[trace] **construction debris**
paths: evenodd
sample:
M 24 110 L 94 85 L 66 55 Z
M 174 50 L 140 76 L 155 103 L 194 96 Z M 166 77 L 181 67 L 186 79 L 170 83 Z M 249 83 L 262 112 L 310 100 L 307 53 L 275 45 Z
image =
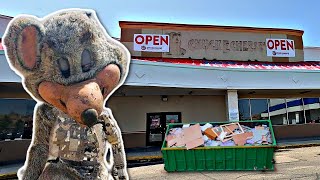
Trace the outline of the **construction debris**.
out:
M 203 146 L 205 147 L 220 146 L 247 146 L 268 145 L 272 144 L 272 140 L 269 128 L 267 125 L 260 125 L 252 127 L 242 125 L 238 122 L 232 123 L 220 125 L 216 125 L 208 123 L 201 126 L 198 124 L 192 125 L 188 124 L 178 127 L 170 129 L 166 137 L 167 147 L 186 147 L 187 150 Z

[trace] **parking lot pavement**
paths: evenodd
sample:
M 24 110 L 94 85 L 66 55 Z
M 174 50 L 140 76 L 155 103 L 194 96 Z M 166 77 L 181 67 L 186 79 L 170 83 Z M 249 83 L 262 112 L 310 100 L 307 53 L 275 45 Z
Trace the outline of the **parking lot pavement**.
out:
M 187 180 L 191 179 L 206 180 L 224 180 L 224 179 L 228 180 L 235 179 L 239 180 L 258 179 L 265 179 L 267 180 L 271 179 L 305 180 L 320 180 L 320 145 L 315 147 L 308 147 L 292 149 L 286 149 L 278 150 L 275 154 L 275 158 L 276 162 L 275 167 L 275 171 L 268 172 L 254 171 L 250 172 L 246 171 L 215 171 L 207 172 L 209 171 L 199 172 L 179 172 L 169 173 L 164 170 L 164 164 L 133 168 L 129 168 L 130 179 L 149 180 L 161 180 L 165 179 L 169 180 L 174 179 L 182 179 Z

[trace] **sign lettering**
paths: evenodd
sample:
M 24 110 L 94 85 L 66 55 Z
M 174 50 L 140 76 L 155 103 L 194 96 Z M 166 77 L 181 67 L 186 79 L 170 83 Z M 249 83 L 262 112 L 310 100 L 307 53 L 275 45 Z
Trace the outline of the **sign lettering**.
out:
M 295 51 L 294 40 L 286 39 L 266 39 L 267 55 L 267 56 L 278 57 L 295 57 Z
M 169 52 L 169 36 L 167 35 L 146 34 L 134 34 L 134 51 L 140 51 L 159 52 Z

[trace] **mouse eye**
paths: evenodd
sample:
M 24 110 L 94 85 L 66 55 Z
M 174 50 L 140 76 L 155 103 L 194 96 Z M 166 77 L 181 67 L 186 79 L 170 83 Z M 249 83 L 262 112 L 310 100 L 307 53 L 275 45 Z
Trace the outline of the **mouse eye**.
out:
M 70 66 L 68 60 L 65 58 L 60 58 L 58 61 L 59 68 L 63 77 L 68 78 L 70 75 Z
M 89 51 L 88 50 L 84 50 L 82 53 L 81 58 L 81 63 L 82 71 L 84 72 L 88 72 L 90 70 L 91 66 L 91 55 Z

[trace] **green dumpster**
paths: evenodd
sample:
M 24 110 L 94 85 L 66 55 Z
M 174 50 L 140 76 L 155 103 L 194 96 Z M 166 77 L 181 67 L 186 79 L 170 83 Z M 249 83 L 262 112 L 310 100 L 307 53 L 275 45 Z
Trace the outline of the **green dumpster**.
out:
M 268 145 L 248 146 L 223 146 L 203 147 L 199 147 L 192 149 L 188 150 L 184 147 L 167 147 L 166 139 L 164 141 L 161 150 L 163 157 L 165 170 L 169 172 L 180 171 L 198 171 L 229 170 L 274 170 L 274 151 L 276 147 L 276 142 L 273 131 L 271 121 L 269 120 L 256 120 L 252 121 L 238 121 L 241 125 L 245 125 L 250 127 L 254 127 L 256 125 L 261 125 L 263 124 L 269 126 L 270 133 L 272 140 L 272 144 Z M 173 124 L 169 124 L 166 131 L 166 137 L 168 134 L 170 129 L 177 127 L 182 127 L 183 123 L 175 123 Z M 210 124 L 217 125 L 222 125 L 230 122 L 210 122 Z M 207 123 L 199 123 L 201 126 Z M 193 125 L 198 123 L 189 123 Z

